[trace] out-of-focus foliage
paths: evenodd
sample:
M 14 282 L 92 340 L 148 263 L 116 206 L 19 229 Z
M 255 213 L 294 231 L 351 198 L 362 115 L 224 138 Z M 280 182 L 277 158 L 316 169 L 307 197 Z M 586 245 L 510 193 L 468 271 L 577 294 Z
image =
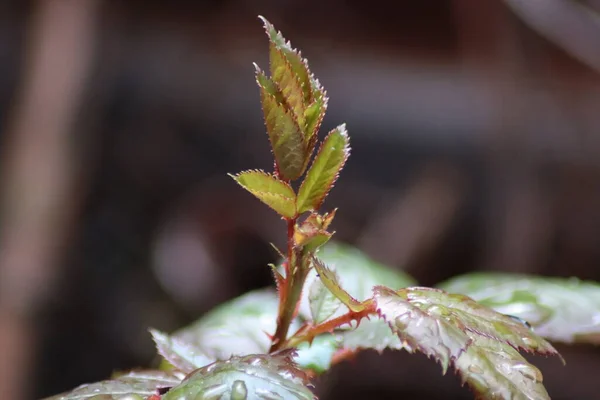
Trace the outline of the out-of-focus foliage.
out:
M 482 304 L 494 309 L 499 312 L 521 318 L 531 324 L 537 334 L 550 340 L 564 343 L 585 342 L 600 344 L 600 284 L 593 282 L 586 282 L 573 278 L 569 279 L 541 277 L 517 274 L 489 273 L 475 273 L 454 278 L 439 285 L 439 287 L 450 292 L 466 294 Z

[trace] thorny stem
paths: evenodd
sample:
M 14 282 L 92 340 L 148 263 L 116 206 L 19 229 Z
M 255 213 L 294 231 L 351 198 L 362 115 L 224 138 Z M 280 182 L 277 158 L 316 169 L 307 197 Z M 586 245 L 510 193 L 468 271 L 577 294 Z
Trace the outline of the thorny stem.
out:
M 295 225 L 298 218 L 291 218 L 287 220 L 288 225 L 287 234 L 287 259 L 285 263 L 285 277 L 282 286 L 279 291 L 279 308 L 276 331 L 273 337 L 270 352 L 278 351 L 285 344 L 290 325 L 295 316 L 300 298 L 303 286 L 308 270 L 306 263 L 307 257 L 303 254 L 298 254 L 294 241 Z
M 364 303 L 365 308 L 358 312 L 351 311 L 338 317 L 317 325 L 306 324 L 299 329 L 290 339 L 285 342 L 285 347 L 295 347 L 304 342 L 310 342 L 318 335 L 331 332 L 345 324 L 349 324 L 353 321 L 357 321 L 358 324 L 364 318 L 376 314 L 376 307 L 374 302 L 369 300 Z

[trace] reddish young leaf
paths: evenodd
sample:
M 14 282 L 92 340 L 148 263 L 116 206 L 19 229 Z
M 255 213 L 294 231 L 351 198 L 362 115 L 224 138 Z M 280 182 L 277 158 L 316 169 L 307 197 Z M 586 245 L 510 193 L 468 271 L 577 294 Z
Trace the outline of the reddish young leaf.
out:
M 317 154 L 313 163 L 299 189 L 297 205 L 299 214 L 309 210 L 318 209 L 333 186 L 350 153 L 349 139 L 344 125 L 340 125 L 329 133 L 323 142 Z
M 268 133 L 278 172 L 281 178 L 285 180 L 293 180 L 298 178 L 304 173 L 306 166 L 306 159 L 309 157 L 305 140 L 304 135 L 293 115 L 285 106 L 277 101 L 276 97 L 267 92 L 267 90 L 261 86 L 261 98 L 265 124 Z

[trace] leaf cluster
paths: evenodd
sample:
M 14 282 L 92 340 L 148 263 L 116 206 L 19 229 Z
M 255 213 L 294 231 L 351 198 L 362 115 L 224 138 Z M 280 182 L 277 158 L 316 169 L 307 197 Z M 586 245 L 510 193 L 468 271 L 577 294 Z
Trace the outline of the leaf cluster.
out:
M 438 362 L 444 373 L 452 367 L 479 399 L 548 399 L 541 372 L 521 355 L 521 351 L 549 355 L 559 355 L 547 340 L 600 343 L 600 321 L 591 317 L 600 307 L 600 286 L 594 283 L 498 274 L 474 274 L 456 278 L 433 288 L 421 287 L 408 275 L 381 265 L 355 249 L 330 241 L 333 233 L 330 229 L 336 210 L 320 213 L 319 209 L 336 181 L 350 153 L 348 134 L 343 124 L 330 131 L 318 146 L 318 131 L 326 111 L 328 100 L 324 89 L 309 69 L 307 60 L 266 20 L 262 18 L 269 41 L 269 75 L 256 66 L 256 74 L 266 129 L 274 159 L 274 171 L 249 170 L 230 176 L 241 186 L 280 215 L 287 225 L 287 247 L 278 266 L 272 265 L 277 290 L 270 288 L 249 293 L 220 306 L 192 325 L 170 335 L 156 330 L 150 331 L 162 358 L 161 370 L 128 373 L 100 383 L 82 386 L 52 400 L 97 399 L 171 400 L 180 399 L 317 399 L 310 389 L 310 379 L 364 349 L 419 351 Z M 296 191 L 292 181 L 301 179 Z

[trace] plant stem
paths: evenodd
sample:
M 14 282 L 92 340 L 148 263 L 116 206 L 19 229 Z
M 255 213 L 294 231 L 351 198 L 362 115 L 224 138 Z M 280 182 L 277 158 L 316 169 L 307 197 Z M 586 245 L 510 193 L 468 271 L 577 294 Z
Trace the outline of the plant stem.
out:
M 321 334 L 331 332 L 345 324 L 349 324 L 353 321 L 357 321 L 358 324 L 364 318 L 376 314 L 375 303 L 367 301 L 363 310 L 357 312 L 351 311 L 338 317 L 317 325 L 311 325 L 307 324 L 302 327 L 285 343 L 285 347 L 295 347 L 303 342 L 310 342 L 317 336 Z
M 300 298 L 303 284 L 307 274 L 308 269 L 306 263 L 307 257 L 303 254 L 298 254 L 295 246 L 294 239 L 295 227 L 297 218 L 292 218 L 287 220 L 288 225 L 287 234 L 287 259 L 285 265 L 285 276 L 283 285 L 279 292 L 280 299 L 276 333 L 273 336 L 270 352 L 278 351 L 285 343 L 291 322 L 295 316 Z

